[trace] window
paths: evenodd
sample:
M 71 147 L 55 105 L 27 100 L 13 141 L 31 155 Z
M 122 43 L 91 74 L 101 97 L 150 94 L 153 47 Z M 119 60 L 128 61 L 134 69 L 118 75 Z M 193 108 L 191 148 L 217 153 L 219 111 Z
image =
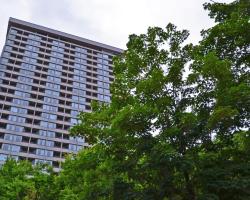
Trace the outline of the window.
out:
M 71 113 L 72 116 L 75 117 L 77 116 L 79 112 L 74 110 L 72 110 Z
M 11 40 L 7 40 L 6 43 L 10 45 L 13 45 L 14 43 L 15 42 Z
M 9 134 L 5 134 L 4 139 L 10 141 L 17 142 L 21 142 L 22 140 L 22 136 L 15 135 Z
M 50 58 L 51 61 L 59 64 L 63 64 L 63 60 L 61 59 L 57 59 L 53 57 Z
M 81 95 L 85 95 L 85 91 L 82 90 L 78 90 L 78 94 Z
M 64 52 L 64 49 L 59 47 L 58 48 L 59 53 L 60 52 Z
M 11 34 L 7 37 L 10 39 L 15 39 L 15 36 Z
M 50 114 L 46 113 L 42 113 L 42 117 L 48 119 L 52 120 L 56 120 L 57 119 L 57 115 Z
M 108 59 L 109 59 L 109 56 L 105 54 L 103 54 L 103 58 Z
M 77 124 L 77 119 L 71 118 L 71 123 L 73 124 Z
M 107 65 L 103 65 L 103 69 L 105 70 L 109 70 L 109 67 Z
M 109 89 L 109 84 L 107 83 L 103 83 L 103 87 L 107 89 Z
M 42 38 L 36 35 L 30 34 L 27 36 L 31 39 L 40 40 Z
M 77 145 L 71 144 L 69 144 L 69 150 L 73 151 L 77 151 Z
M 73 100 L 78 102 L 82 103 L 86 101 L 84 97 L 81 97 L 73 95 L 72 98 Z
M 61 79 L 57 77 L 49 76 L 48 75 L 47 79 L 53 82 L 57 82 L 60 83 Z
M 28 44 L 29 44 L 37 46 L 40 45 L 40 42 L 35 41 L 30 39 L 27 40 Z
M 40 139 L 39 138 L 37 144 L 40 145 L 44 146 L 53 147 L 54 145 L 54 143 L 55 142 L 46 140 Z
M 77 82 L 73 82 L 73 86 L 83 88 L 85 88 L 85 84 Z
M 61 65 L 55 64 L 54 63 L 49 63 L 49 67 L 53 68 L 54 69 L 62 70 L 62 66 Z M 56 71 L 58 73 L 58 75 L 60 75 L 60 72 Z M 53 70 L 54 72 L 55 70 Z M 51 69 L 52 70 L 52 69 Z
M 20 146 L 7 144 L 3 144 L 2 147 L 2 149 L 6 151 L 19 152 L 20 150 Z
M 45 94 L 55 96 L 59 96 L 59 92 L 50 90 L 45 90 Z
M 110 97 L 108 96 L 104 96 L 104 100 L 108 102 L 110 102 Z
M 76 57 L 75 60 L 77 62 L 81 62 L 81 59 Z M 6 57 L 8 57 L 7 55 Z
M 19 108 L 15 107 L 11 107 L 11 111 L 16 113 L 23 114 L 27 114 L 27 109 Z
M 105 71 L 103 71 L 103 75 L 105 76 L 109 76 L 109 72 Z
M 103 82 L 99 81 L 98 82 L 98 86 L 103 87 Z
M 5 64 L 8 63 L 8 59 L 4 58 L 1 58 L 1 63 Z
M 27 90 L 31 90 L 31 86 L 30 85 L 26 85 L 21 83 L 17 83 L 16 87 L 20 89 Z
M 101 93 L 105 92 L 104 91 L 102 88 L 98 88 L 98 92 Z
M 110 91 L 106 89 L 104 89 L 104 94 L 110 94 Z
M 71 135 L 69 139 L 72 141 L 74 141 L 80 143 L 84 143 L 84 138 L 82 137 L 77 136 L 73 137 Z
M 64 52 L 64 49 L 60 47 L 52 46 L 52 50 L 63 52 Z
M 61 74 L 61 72 L 59 71 L 54 70 L 50 69 L 48 70 L 48 74 L 53 75 L 55 75 L 60 76 Z M 59 64 L 58 66 L 60 66 Z
M 10 53 L 8 52 L 4 52 L 3 55 L 5 57 L 10 57 Z
M 35 57 L 35 58 L 39 55 L 37 53 L 29 51 L 25 51 L 25 53 L 24 54 L 31 57 Z M 32 49 L 34 48 L 32 46 L 29 46 L 33 48 Z M 36 47 L 37 51 L 38 49 Z M 34 50 L 35 50 L 35 49 L 34 49 Z
M 28 106 L 29 102 L 25 100 L 17 99 L 13 99 L 13 103 L 16 104 L 24 106 Z
M 9 118 L 7 118 L 11 121 L 22 123 L 25 123 L 25 118 L 17 116 L 9 115 Z
M 77 57 L 81 57 L 81 53 L 77 52 L 75 54 Z
M 109 62 L 110 61 L 105 60 L 103 60 L 103 64 L 107 64 L 108 66 Z
M 58 100 L 53 98 L 48 97 L 44 97 L 44 102 L 45 102 L 53 104 L 58 104 Z
M 85 107 L 85 105 L 79 104 L 79 110 L 83 110 Z
M 40 126 L 47 128 L 52 128 L 52 129 L 56 128 L 56 124 L 54 123 L 43 121 L 41 121 L 40 124 Z
M 52 43 L 56 46 L 58 46 L 58 41 L 53 41 Z
M 82 77 L 83 76 L 74 75 L 74 80 L 77 80 L 81 82 L 86 82 L 86 78 Z
M 34 72 L 29 71 L 22 69 L 20 70 L 20 74 L 31 76 L 34 76 Z
M 97 73 L 101 75 L 103 75 L 103 70 L 101 69 L 97 69 Z
M 56 57 L 63 58 L 63 54 L 61 53 L 55 52 L 51 52 L 52 55 Z
M 22 68 L 23 68 L 31 70 L 35 70 L 36 66 L 35 68 L 35 65 L 31 65 L 26 63 L 23 63 L 21 64 Z
M 103 80 L 107 82 L 109 82 L 109 78 L 107 77 L 103 77 Z
M 72 96 L 72 100 L 78 101 L 79 97 L 74 95 Z
M 78 75 L 86 76 L 86 72 L 81 70 L 76 69 L 75 68 L 74 73 Z
M 62 42 L 58 42 L 58 44 L 60 47 L 64 47 L 66 45 Z
M 52 165 L 52 161 L 44 160 L 39 159 L 35 159 L 34 164 L 45 164 Z
M 87 53 L 87 50 L 83 48 L 77 47 L 76 46 L 76 50 L 83 53 Z
M 0 154 L 0 162 L 3 162 L 7 160 L 8 156 L 4 154 Z
M 31 96 L 29 95 L 31 94 L 20 91 L 15 91 L 15 95 L 18 96 L 25 98 L 29 98 Z
M 24 128 L 24 127 L 16 125 L 8 124 L 7 123 L 6 130 L 8 130 L 18 132 L 22 132 Z
M 13 29 L 12 30 L 11 28 L 10 33 L 15 34 L 17 34 L 17 30 Z
M 103 100 L 104 96 L 105 95 L 98 94 L 98 99 Z
M 36 149 L 36 154 L 42 156 L 53 157 L 53 151 L 46 150 L 42 149 Z
M 77 141 L 77 142 L 82 143 L 86 142 L 84 141 L 86 140 L 82 137 L 76 137 Z
M 55 65 L 55 69 L 62 70 L 62 66 L 60 65 Z M 60 74 L 60 72 L 57 73 Z
M 87 86 L 85 84 L 81 83 L 80 82 L 79 86 L 82 90 L 83 89 Z
M 73 88 L 73 93 L 80 95 L 85 95 L 85 91 L 84 90 L 80 90 L 75 88 Z
M 79 108 L 79 104 L 75 103 L 72 103 L 72 108 L 78 109 Z
M 74 63 L 74 65 L 76 68 L 80 68 L 80 64 L 76 63 Z
M 43 130 L 39 130 L 39 135 L 41 136 L 53 138 L 55 137 L 55 132 Z
M 81 151 L 79 150 L 83 149 L 83 146 L 77 146 L 77 151 Z
M 1 71 L 0 72 L 0 77 L 4 77 L 4 75 L 5 73 Z M 5 66 L 0 66 L 1 69 L 5 69 Z
M 51 141 L 47 140 L 46 142 L 46 146 L 50 147 L 54 147 L 54 141 Z
M 27 45 L 26 48 L 32 51 L 38 51 L 39 50 L 38 47 L 33 46 L 29 45 Z M 25 53 L 26 55 L 27 50 Z
M 27 57 L 24 57 L 23 60 L 30 63 L 36 63 L 36 59 L 31 58 Z
M 87 100 L 83 97 L 79 97 L 79 102 L 82 103 L 86 101 Z
M 46 86 L 53 89 L 60 89 L 60 85 L 52 83 L 48 83 L 47 81 Z
M 78 87 L 79 87 L 80 83 L 78 82 L 73 82 L 73 86 Z
M 19 80 L 23 82 L 30 83 L 32 83 L 32 79 L 27 77 L 19 76 L 18 79 Z
M 47 137 L 49 137 L 54 138 L 55 136 L 55 132 L 49 131 L 47 131 Z
M 57 107 L 48 105 L 43 105 L 43 109 L 50 111 L 58 112 L 57 111 Z

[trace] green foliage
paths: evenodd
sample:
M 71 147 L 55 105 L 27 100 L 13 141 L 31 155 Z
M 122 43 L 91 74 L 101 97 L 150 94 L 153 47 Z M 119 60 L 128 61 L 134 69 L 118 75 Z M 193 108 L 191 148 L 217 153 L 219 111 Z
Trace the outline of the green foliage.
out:
M 94 155 L 100 150 L 103 158 L 97 162 L 99 167 L 108 164 L 107 170 L 100 173 L 100 167 L 94 168 L 90 171 L 84 168 L 82 173 L 98 175 L 99 179 L 91 178 L 86 186 L 86 180 L 83 189 L 90 190 L 96 189 L 96 195 L 103 190 L 97 187 L 110 180 L 105 198 L 122 199 L 246 199 L 250 197 L 249 171 L 250 167 L 248 154 L 249 126 L 250 91 L 249 86 L 249 59 L 250 5 L 249 1 L 239 0 L 230 4 L 214 3 L 208 3 L 203 6 L 210 11 L 210 15 L 217 23 L 214 27 L 202 32 L 203 39 L 197 46 L 182 44 L 188 36 L 188 31 L 180 31 L 171 23 L 164 29 L 156 27 L 149 28 L 147 34 L 135 35 L 130 36 L 127 48 L 122 55 L 114 60 L 115 66 L 114 70 L 115 80 L 112 86 L 112 101 L 110 105 L 105 105 L 93 103 L 93 113 L 82 113 L 80 117 L 82 123 L 71 130 L 72 134 L 80 134 L 85 136 L 95 149 L 90 155 Z M 68 163 L 80 162 L 74 159 Z M 111 174 L 113 178 L 103 179 Z M 83 151 L 82 156 L 87 156 Z
M 53 173 L 50 168 L 47 168 L 47 166 L 37 166 L 33 167 L 30 162 L 26 161 L 17 162 L 11 159 L 6 161 L 6 163 L 1 167 L 0 172 L 0 200 L 15 200 L 13 199 L 22 200 L 52 200 L 54 195 L 53 186 L 54 181 L 54 177 Z

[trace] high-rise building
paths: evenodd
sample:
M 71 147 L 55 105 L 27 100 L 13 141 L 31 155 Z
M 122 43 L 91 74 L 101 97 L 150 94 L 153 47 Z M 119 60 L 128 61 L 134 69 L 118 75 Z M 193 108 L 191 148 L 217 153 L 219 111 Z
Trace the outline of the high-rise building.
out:
M 121 53 L 121 49 L 110 46 L 62 32 L 16 19 L 10 18 L 7 31 L 6 41 L 0 59 L 0 162 L 4 162 L 8 156 L 20 160 L 28 160 L 35 164 L 41 162 L 48 163 L 53 166 L 55 170 L 60 169 L 61 162 L 68 153 L 75 153 L 79 150 L 88 146 L 84 139 L 80 137 L 73 138 L 69 136 L 68 129 L 77 122 L 78 111 L 91 112 L 91 108 L 90 104 L 92 100 L 97 100 L 103 102 L 110 102 L 110 84 L 113 80 L 112 65 L 112 57 Z

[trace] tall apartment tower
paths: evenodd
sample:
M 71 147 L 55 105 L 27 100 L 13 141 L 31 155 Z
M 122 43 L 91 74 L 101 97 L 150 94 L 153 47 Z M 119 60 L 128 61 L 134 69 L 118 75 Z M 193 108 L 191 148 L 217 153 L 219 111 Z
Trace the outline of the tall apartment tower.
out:
M 20 160 L 28 160 L 35 164 L 41 162 L 49 163 L 56 170 L 60 169 L 61 163 L 66 155 L 70 153 L 75 153 L 79 150 L 88 146 L 84 139 L 79 137 L 74 138 L 69 136 L 68 129 L 77 122 L 77 116 L 80 111 L 87 112 L 91 112 L 91 108 L 90 104 L 92 100 L 97 100 L 101 102 L 110 102 L 110 84 L 113 80 L 112 65 L 112 57 L 121 53 L 121 49 L 110 46 L 58 31 L 16 19 L 10 18 L 7 31 L 6 41 L 0 59 L 0 163 L 5 161 L 8 156 Z

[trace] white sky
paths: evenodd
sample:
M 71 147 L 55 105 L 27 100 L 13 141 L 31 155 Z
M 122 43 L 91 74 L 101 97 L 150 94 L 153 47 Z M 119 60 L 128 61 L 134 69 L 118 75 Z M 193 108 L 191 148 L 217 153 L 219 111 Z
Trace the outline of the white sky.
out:
M 213 21 L 208 17 L 207 12 L 203 10 L 202 4 L 210 0 L 0 0 L 0 50 L 5 40 L 6 31 L 9 17 L 12 17 L 27 21 L 75 35 L 100 42 L 121 48 L 126 48 L 126 44 L 128 40 L 128 35 L 134 33 L 138 34 L 145 33 L 148 26 L 157 26 L 164 27 L 170 22 L 176 24 L 179 29 L 188 29 L 190 32 L 190 41 L 195 42 L 199 41 L 200 37 L 200 30 L 213 26 Z M 232 2 L 232 0 L 217 0 L 217 2 Z

